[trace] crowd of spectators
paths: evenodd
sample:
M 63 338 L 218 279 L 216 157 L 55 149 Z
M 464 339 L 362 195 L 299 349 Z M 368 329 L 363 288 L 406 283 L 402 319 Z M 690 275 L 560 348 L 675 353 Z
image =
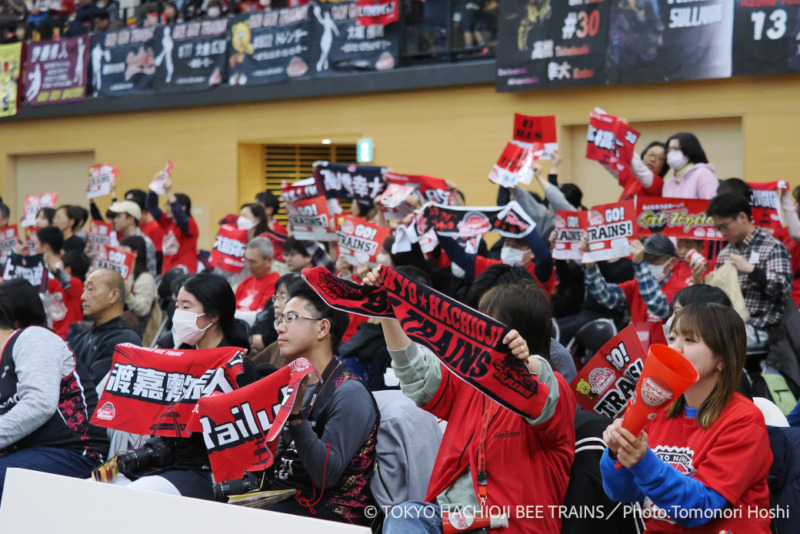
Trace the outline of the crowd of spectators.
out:
M 523 418 L 453 376 L 431 350 L 413 342 L 394 319 L 372 319 L 331 308 L 298 275 L 304 269 L 320 267 L 349 282 L 381 287 L 381 267 L 343 262 L 334 243 L 297 240 L 275 217 L 285 208 L 278 196 L 266 190 L 220 222 L 247 232 L 243 273 L 234 276 L 214 269 L 197 245 L 199 233 L 188 194 L 174 192 L 171 178 L 163 179 L 164 193 L 131 189 L 104 214 L 93 204 L 40 210 L 31 253 L 42 253 L 49 274 L 47 286 L 33 299 L 9 301 L 16 290 L 36 291 L 18 279 L 0 283 L 0 333 L 9 343 L 0 358 L 16 363 L 19 391 L 36 381 L 24 369 L 79 367 L 73 380 L 102 387 L 108 377 L 115 348 L 119 343 L 191 350 L 231 346 L 242 347 L 248 355 L 238 386 L 248 385 L 299 357 L 307 357 L 324 379 L 299 395 L 279 446 L 272 486 L 297 490 L 297 497 L 271 509 L 366 525 L 365 507 L 404 476 L 414 476 L 403 494 L 404 520 L 388 516 L 384 532 L 442 531 L 442 510 L 486 506 L 608 504 L 613 500 L 641 501 L 668 511 L 703 508 L 713 512 L 748 505 L 768 506 L 770 497 L 793 503 L 788 484 L 766 486 L 769 468 L 790 469 L 791 459 L 773 457 L 766 443 L 797 438 L 789 429 L 773 436 L 774 428 L 800 424 L 798 352 L 790 338 L 800 317 L 792 291 L 800 265 L 798 191 L 781 193 L 786 230 L 777 233 L 757 227 L 752 216 L 750 186 L 739 178 L 718 179 L 697 137 L 680 132 L 663 143 L 652 143 L 632 161 L 633 176 L 619 182 L 621 198 L 643 193 L 670 198 L 711 199 L 707 212 L 726 244 L 655 236 L 631 242 L 631 257 L 591 264 L 552 258 L 555 210 L 585 210 L 579 187 L 559 181 L 560 153 L 554 152 L 547 177 L 538 161 L 533 166 L 542 194 L 520 187 L 498 190 L 499 205 L 515 199 L 537 224 L 524 239 L 507 238 L 467 251 L 459 240 L 439 235 L 439 247 L 426 255 L 416 243 L 407 251 L 393 250 L 391 237 L 378 255 L 379 262 L 513 328 L 497 347 L 524 361 L 531 374 L 536 412 Z M 611 421 L 578 408 L 569 384 L 586 362 L 574 349 L 581 329 L 599 320 L 614 324 L 616 330 L 632 323 L 644 346 L 667 342 L 696 365 L 702 379 L 653 423 L 650 434 L 632 435 Z M 143 436 L 103 435 L 81 425 L 60 429 L 52 421 L 55 396 L 44 409 L 24 393 L 15 408 L 11 402 L 0 404 L 0 428 L 10 428 L 0 469 L 15 465 L 43 468 L 16 455 L 56 454 L 59 460 L 52 472 L 84 477 L 108 449 L 115 453 L 141 443 Z M 195 436 L 172 440 L 173 462 L 130 483 L 132 488 L 214 500 L 203 440 Z M 121 248 L 135 256 L 133 275 L 126 280 L 114 270 L 89 268 L 96 251 L 86 239 L 87 219 L 112 221 Z M 431 433 L 440 454 L 430 454 L 431 441 L 415 441 L 413 428 L 427 428 L 422 409 L 402 408 L 408 416 L 382 423 L 381 413 L 397 413 L 402 401 L 378 393 L 398 389 L 424 410 L 449 423 L 443 434 Z M 583 532 L 588 523 L 561 514 L 537 523 L 507 516 L 511 529 L 520 532 Z M 750 532 L 766 532 L 763 520 L 735 524 L 713 513 L 704 519 L 683 521 L 680 514 L 668 516 L 683 526 L 723 529 L 733 524 Z M 752 469 L 727 474 L 724 461 L 737 449 L 749 453 Z M 667 451 L 683 445 L 693 449 L 689 472 L 677 470 Z M 705 284 L 707 277 L 726 266 L 736 270 L 725 291 Z M 378 198 L 364 218 L 395 231 L 399 221 L 386 222 Z M 750 398 L 781 408 L 766 424 Z M 47 344 L 48 358 L 27 359 L 29 344 Z M 633 532 L 633 522 L 606 522 L 610 532 Z M 380 464 L 374 477 L 376 456 L 393 454 L 402 460 Z M 436 521 L 410 521 L 411 511 L 425 517 L 430 509 Z M 451 203 L 465 205 L 464 195 L 452 186 Z M 0 403 L 14 389 L 0 378 Z M 744 426 L 748 429 L 719 438 L 720 429 Z M 8 224 L 9 209 L 0 203 L 0 226 Z M 18 406 L 36 416 L 22 425 Z M 405 200 L 411 209 L 421 206 L 414 194 Z M 599 448 L 575 446 L 593 438 Z M 387 453 L 380 445 L 400 436 Z M 597 347 L 612 337 L 614 330 L 592 344 Z M 37 338 L 28 333 L 32 327 L 48 333 Z M 381 437 L 379 429 L 393 428 L 391 437 Z M 94 410 L 95 397 L 80 409 Z M 779 396 L 779 383 L 793 400 Z M 85 449 L 80 463 L 69 462 Z M 744 308 L 732 311 L 737 298 Z

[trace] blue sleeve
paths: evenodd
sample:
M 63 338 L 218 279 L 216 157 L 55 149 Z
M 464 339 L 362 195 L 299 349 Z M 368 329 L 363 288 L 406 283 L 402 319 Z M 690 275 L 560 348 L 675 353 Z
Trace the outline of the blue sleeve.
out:
M 638 502 L 644 500 L 644 495 L 633 480 L 633 477 L 628 469 L 624 467 L 616 468 L 616 461 L 610 457 L 609 449 L 606 449 L 603 453 L 600 464 L 603 486 L 608 497 L 615 501 L 622 502 Z
M 535 229 L 524 238 L 534 255 L 534 271 L 537 279 L 543 283 L 548 281 L 553 274 L 553 269 L 554 265 L 550 250 L 549 244 L 545 242 L 536 229 Z
M 147 211 L 151 214 L 156 221 L 160 223 L 163 213 L 158 205 L 158 195 L 152 191 L 148 191 L 145 202 L 145 206 Z
M 677 523 L 686 527 L 694 527 L 703 525 L 714 519 L 714 514 L 699 513 L 673 514 L 676 509 L 688 510 L 722 510 L 728 506 L 727 500 L 714 490 L 706 486 L 699 481 L 689 476 L 684 475 L 659 458 L 648 448 L 644 458 L 636 465 L 629 469 L 635 483 L 643 493 L 662 509 Z
M 468 279 L 475 279 L 475 259 L 477 255 L 469 253 L 452 238 L 448 236 L 437 235 L 439 243 L 451 261 L 456 264 L 464 270 Z
M 790 426 L 795 427 L 800 427 L 800 400 L 798 402 L 791 412 L 786 416 Z
M 180 203 L 176 201 L 170 204 L 171 209 L 173 216 L 173 221 L 176 226 L 184 233 L 189 233 L 189 219 L 182 207 Z

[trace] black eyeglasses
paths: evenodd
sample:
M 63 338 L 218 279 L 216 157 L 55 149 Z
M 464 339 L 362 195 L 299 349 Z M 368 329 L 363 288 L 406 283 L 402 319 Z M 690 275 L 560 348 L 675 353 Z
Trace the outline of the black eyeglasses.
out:
M 317 318 L 305 316 L 300 315 L 293 312 L 290 312 L 275 319 L 274 324 L 276 331 L 281 324 L 285 324 L 287 328 L 291 327 L 295 322 L 296 320 L 301 319 L 316 321 L 322 320 L 324 318 Z

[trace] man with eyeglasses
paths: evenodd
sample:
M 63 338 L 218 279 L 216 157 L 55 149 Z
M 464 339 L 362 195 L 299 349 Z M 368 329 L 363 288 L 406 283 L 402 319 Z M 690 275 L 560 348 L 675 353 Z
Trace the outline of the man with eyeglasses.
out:
M 753 225 L 750 201 L 739 193 L 726 193 L 717 196 L 710 201 L 706 214 L 713 218 L 715 227 L 727 242 L 717 259 L 716 269 L 729 262 L 737 269 L 739 283 L 750 317 L 746 327 L 748 349 L 762 348 L 768 346 L 770 330 L 781 325 L 785 301 L 790 296 L 793 279 L 789 253 L 786 247 L 766 231 Z
M 296 497 L 269 507 L 270 510 L 356 524 L 370 524 L 364 512 L 372 502 L 367 488 L 375 466 L 377 431 L 380 419 L 375 401 L 368 389 L 334 354 L 349 321 L 346 313 L 329 307 L 307 284 L 303 283 L 293 289 L 281 316 L 275 320 L 281 357 L 286 363 L 301 357 L 308 359 L 321 376 L 321 381 L 301 385 L 288 422 L 281 435 L 274 463 L 273 489 L 289 488 L 299 490 Z

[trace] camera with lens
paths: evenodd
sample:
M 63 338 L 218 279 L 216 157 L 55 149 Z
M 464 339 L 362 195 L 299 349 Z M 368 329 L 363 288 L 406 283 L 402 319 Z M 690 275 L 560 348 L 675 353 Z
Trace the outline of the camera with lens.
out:
M 226 502 L 228 497 L 232 495 L 240 495 L 254 491 L 262 490 L 268 490 L 270 486 L 269 482 L 263 471 L 261 472 L 245 472 L 245 476 L 241 479 L 237 479 L 213 484 L 213 489 L 215 500 L 222 502 Z
M 151 467 L 164 467 L 172 464 L 174 460 L 174 452 L 171 446 L 162 437 L 155 437 L 146 441 L 142 447 L 129 451 L 124 452 L 118 455 L 117 462 L 119 472 L 128 475 L 139 473 Z

